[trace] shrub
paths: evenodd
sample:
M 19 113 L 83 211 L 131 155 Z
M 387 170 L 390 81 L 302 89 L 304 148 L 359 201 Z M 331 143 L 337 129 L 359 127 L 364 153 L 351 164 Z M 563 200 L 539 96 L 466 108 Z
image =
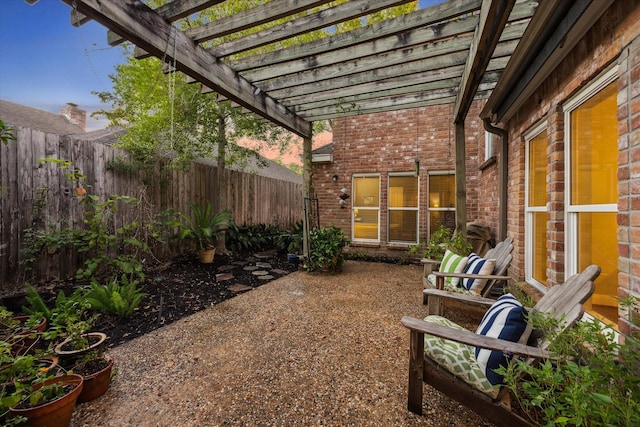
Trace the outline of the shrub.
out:
M 138 281 L 134 279 L 132 280 L 128 279 L 126 275 L 122 275 L 121 279 L 122 285 L 119 284 L 117 277 L 112 278 L 105 286 L 93 279 L 91 283 L 91 288 L 88 292 L 86 297 L 91 309 L 110 313 L 122 318 L 129 317 L 139 304 L 140 300 L 146 295 L 137 288 Z
M 467 241 L 466 237 L 461 233 L 453 233 L 452 230 L 442 224 L 430 237 L 428 243 L 421 242 L 419 245 L 413 245 L 409 247 L 408 254 L 412 256 L 420 255 L 426 258 L 436 260 L 441 260 L 444 254 L 447 249 L 461 256 L 465 256 L 471 253 L 472 249 L 471 243 Z
M 505 376 L 505 383 L 510 388 L 523 411 L 536 425 L 549 426 L 640 426 L 640 341 L 637 336 L 626 336 L 623 343 L 618 343 L 612 329 L 605 329 L 602 323 L 595 319 L 580 322 L 558 336 L 552 332 L 554 322 L 541 316 L 531 316 L 535 326 L 548 334 L 546 338 L 550 340 L 551 357 L 536 365 L 527 364 L 525 360 L 517 360 L 507 368 L 499 368 Z M 631 319 L 639 313 L 638 299 L 630 299 L 620 304 L 628 307 Z
M 344 235 L 342 229 L 336 227 L 332 226 L 310 231 L 310 252 L 308 257 L 305 261 L 305 269 L 310 272 L 316 271 L 335 272 L 340 270 L 344 261 L 343 249 L 349 242 Z

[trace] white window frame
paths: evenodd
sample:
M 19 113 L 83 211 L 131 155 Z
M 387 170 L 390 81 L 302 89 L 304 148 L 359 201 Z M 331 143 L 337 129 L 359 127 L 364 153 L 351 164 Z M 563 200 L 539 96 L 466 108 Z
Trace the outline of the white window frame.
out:
M 547 212 L 547 205 L 538 207 L 529 207 L 529 193 L 530 159 L 530 142 L 547 129 L 547 123 L 543 121 L 538 123 L 532 128 L 524 134 L 525 142 L 525 234 L 525 281 L 533 286 L 538 290 L 544 293 L 547 289 L 546 285 L 533 278 L 533 259 L 534 247 L 533 220 L 534 214 L 540 212 Z
M 566 226 L 565 235 L 565 280 L 572 275 L 578 273 L 578 247 L 577 243 L 578 229 L 578 213 L 582 212 L 601 213 L 613 213 L 618 212 L 617 203 L 593 205 L 571 205 L 571 198 L 571 113 L 617 79 L 618 66 L 615 64 L 603 72 L 583 89 L 563 104 L 565 135 L 564 133 L 565 154 L 565 222 Z
M 355 180 L 358 178 L 365 178 L 367 177 L 378 178 L 379 183 L 378 190 L 378 206 L 376 207 L 358 206 L 353 203 L 351 210 L 351 242 L 370 243 L 380 243 L 380 235 L 381 229 L 380 218 L 382 206 L 381 205 L 381 188 L 382 182 L 380 173 L 354 173 L 352 176 L 351 187 L 352 185 L 351 192 L 355 204 Z M 355 237 L 355 215 L 354 213 L 355 209 L 362 210 L 377 210 L 378 214 L 377 218 L 378 230 L 377 239 L 364 239 Z
M 430 177 L 434 176 L 449 175 L 453 175 L 455 180 L 455 170 L 448 170 L 444 171 L 435 171 L 427 173 L 429 179 L 427 189 L 427 209 L 428 231 L 429 236 L 435 232 L 432 226 L 430 212 L 433 211 L 449 211 L 453 212 L 455 221 L 456 209 L 455 204 L 453 208 L 447 207 L 442 208 L 442 207 L 435 208 L 431 206 L 429 195 L 431 181 Z
M 390 236 L 390 215 L 391 211 L 413 211 L 417 212 L 416 217 L 416 225 L 415 223 L 416 231 L 416 241 L 403 241 L 387 239 L 389 243 L 412 245 L 413 244 L 418 244 L 419 234 L 420 212 L 419 213 L 420 199 L 420 180 L 415 174 L 415 172 L 405 172 L 401 173 L 389 173 L 387 181 L 387 236 Z M 412 177 L 416 179 L 418 183 L 417 193 L 418 195 L 418 200 L 417 205 L 414 209 L 413 207 L 391 208 L 389 203 L 390 183 L 392 177 L 404 177 Z
M 485 161 L 496 155 L 495 152 L 495 144 L 497 136 L 496 134 L 489 132 L 485 130 L 485 152 L 484 159 Z

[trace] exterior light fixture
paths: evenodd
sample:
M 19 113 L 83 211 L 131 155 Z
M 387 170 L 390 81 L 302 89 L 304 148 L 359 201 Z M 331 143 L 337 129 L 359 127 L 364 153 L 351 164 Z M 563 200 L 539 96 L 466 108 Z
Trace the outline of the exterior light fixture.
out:
M 332 177 L 332 181 L 335 182 L 337 182 L 338 178 L 338 175 L 336 174 L 335 173 Z

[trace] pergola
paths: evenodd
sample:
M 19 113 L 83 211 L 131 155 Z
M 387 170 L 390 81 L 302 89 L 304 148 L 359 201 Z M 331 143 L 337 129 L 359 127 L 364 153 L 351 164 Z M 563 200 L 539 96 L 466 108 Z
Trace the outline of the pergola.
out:
M 464 121 L 472 101 L 490 97 L 526 31 L 528 43 L 520 47 L 516 70 L 524 74 L 534 50 L 545 51 L 538 33 L 558 29 L 550 26 L 576 8 L 578 18 L 584 18 L 584 11 L 602 0 L 548 0 L 544 2 L 529 0 L 453 0 L 344 33 L 335 34 L 291 47 L 277 48 L 278 42 L 321 29 L 331 29 L 336 24 L 406 3 L 411 0 L 349 0 L 335 7 L 330 0 L 272 0 L 253 8 L 210 22 L 180 30 L 176 22 L 202 10 L 235 0 L 174 0 L 153 11 L 140 0 L 61 0 L 72 7 L 72 21 L 76 26 L 93 19 L 109 29 L 109 41 L 114 45 L 126 39 L 135 45 L 138 57 L 153 55 L 202 85 L 203 92 L 210 92 L 303 137 L 305 165 L 305 196 L 309 196 L 312 122 L 334 118 L 442 104 L 453 104 L 456 160 L 457 228 L 466 229 L 466 189 Z M 216 43 L 216 39 L 259 26 L 257 31 L 227 42 Z M 277 46 L 266 53 L 253 53 L 257 47 Z M 490 115 L 496 123 L 494 111 L 487 111 L 486 125 L 491 131 Z M 506 194 L 502 194 L 501 213 L 506 218 Z M 500 97 L 507 98 L 510 85 L 503 87 Z M 575 23 L 571 23 L 559 36 L 565 36 Z M 506 162 L 502 161 L 501 175 L 506 174 Z M 516 81 L 517 73 L 510 73 L 511 81 Z

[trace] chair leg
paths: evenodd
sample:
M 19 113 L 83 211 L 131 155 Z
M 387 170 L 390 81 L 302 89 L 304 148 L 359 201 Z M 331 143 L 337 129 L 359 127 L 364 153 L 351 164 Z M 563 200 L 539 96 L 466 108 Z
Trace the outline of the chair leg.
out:
M 424 356 L 424 334 L 416 331 L 410 331 L 410 338 L 409 361 L 408 398 L 407 404 L 408 410 L 422 416 L 423 384 Z

